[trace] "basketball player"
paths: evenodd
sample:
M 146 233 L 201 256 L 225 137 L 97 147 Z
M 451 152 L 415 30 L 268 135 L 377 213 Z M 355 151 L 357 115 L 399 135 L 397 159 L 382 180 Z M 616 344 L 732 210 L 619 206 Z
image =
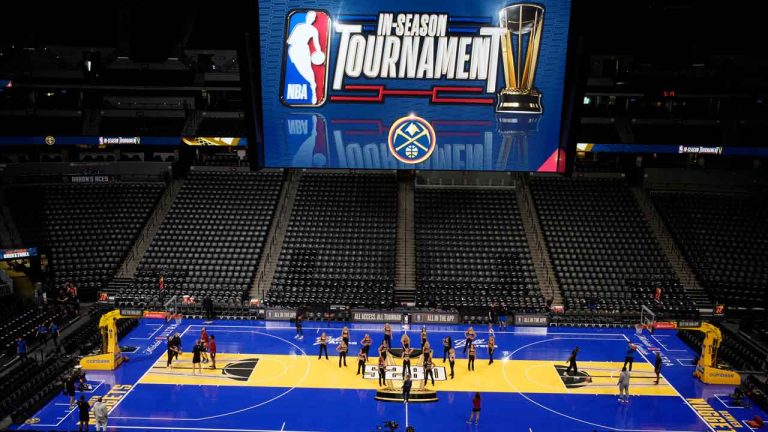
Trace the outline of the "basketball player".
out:
M 357 371 L 356 375 L 360 375 L 362 370 L 363 374 L 365 372 L 366 356 L 362 349 L 360 349 L 358 355 L 357 354 L 358 364 Z
M 347 367 L 346 360 L 347 353 L 348 349 L 348 345 L 343 341 L 336 347 L 336 349 L 339 354 L 339 369 L 341 366 L 343 361 L 344 366 Z
M 411 366 L 410 359 L 411 353 L 412 355 L 413 349 L 409 347 L 408 348 L 404 348 L 402 353 L 403 363 L 403 373 L 406 374 L 410 374 L 411 370 L 410 368 Z
M 406 332 L 401 337 L 401 342 L 403 349 L 409 348 L 410 346 L 410 339 Z
M 349 330 L 347 326 L 344 326 L 342 330 L 341 336 L 344 343 L 348 346 L 349 344 L 349 334 L 350 334 Z
M 448 358 L 451 372 L 450 377 L 451 375 L 451 379 L 454 379 L 454 375 L 455 357 L 455 351 L 452 347 L 449 351 L 449 355 Z
M 446 359 L 446 358 L 452 347 L 452 341 L 450 336 L 447 336 L 443 338 L 443 346 L 444 350 L 443 355 L 443 363 L 445 363 Z
M 386 379 L 385 381 L 386 371 L 386 364 L 385 359 L 383 356 L 379 356 L 378 362 L 379 374 L 379 385 L 382 386 L 386 385 Z
M 421 330 L 421 343 L 422 349 L 427 341 L 427 330 L 425 326 L 423 326 Z
M 628 342 L 627 352 L 626 353 L 623 367 L 627 367 L 628 364 L 629 366 L 628 370 L 631 372 L 634 359 L 634 355 L 637 348 L 635 345 L 630 342 Z
M 474 345 L 470 345 L 469 349 L 468 360 L 468 370 L 473 371 L 474 371 L 474 365 L 476 354 L 476 349 Z
M 495 349 L 495 337 L 493 333 L 490 334 L 488 342 L 489 365 L 493 364 L 494 361 L 493 356 Z
M 433 367 L 433 363 L 431 358 L 426 358 L 423 364 L 425 375 L 425 384 L 430 377 L 433 386 L 435 385 L 434 378 Z
M 389 323 L 385 323 L 384 328 L 384 343 L 385 341 L 387 347 L 391 347 L 391 339 L 392 331 L 391 327 Z
M 629 403 L 629 390 L 630 374 L 627 370 L 627 366 L 623 366 L 619 379 L 617 383 L 620 392 L 618 401 L 621 403 Z
M 301 23 L 295 26 L 291 32 L 287 40 L 289 58 L 299 73 L 310 85 L 312 93 L 312 104 L 316 104 L 317 100 L 316 89 L 317 85 L 315 80 L 309 44 L 311 39 L 316 53 L 321 51 L 319 40 L 319 32 L 313 25 L 316 19 L 316 12 L 309 10 L 306 14 L 305 23 Z
M 217 347 L 215 339 L 215 335 L 210 335 L 210 339 L 208 347 L 208 352 L 209 350 L 211 360 L 211 364 L 210 368 L 212 369 L 216 369 L 216 361 Z
M 466 353 L 468 349 L 472 344 L 476 336 L 475 332 L 472 326 L 470 326 L 468 330 L 464 333 L 466 339 L 464 348 L 463 353 Z
M 328 360 L 328 354 L 327 345 L 328 339 L 325 332 L 322 332 L 322 333 L 319 339 L 319 350 L 318 359 L 322 359 L 321 358 L 324 352 L 325 354 L 326 360 Z
M 192 366 L 192 370 L 193 376 L 198 370 L 202 375 L 201 368 L 201 360 L 202 344 L 200 340 L 198 339 L 193 347 Z
M 662 367 L 662 359 L 660 351 L 656 351 L 656 354 L 654 367 L 654 371 L 656 375 L 656 379 L 655 384 L 659 384 L 660 375 L 660 371 Z
M 567 361 L 568 365 L 567 369 L 563 372 L 563 376 L 568 375 L 572 368 L 573 370 L 573 375 L 578 375 L 578 369 L 576 360 L 578 353 L 580 349 L 579 347 L 575 347 L 569 357 Z
M 372 340 L 368 333 L 366 333 L 360 343 L 361 343 L 362 349 L 365 355 L 366 359 L 368 362 L 368 358 L 371 344 L 372 344 Z

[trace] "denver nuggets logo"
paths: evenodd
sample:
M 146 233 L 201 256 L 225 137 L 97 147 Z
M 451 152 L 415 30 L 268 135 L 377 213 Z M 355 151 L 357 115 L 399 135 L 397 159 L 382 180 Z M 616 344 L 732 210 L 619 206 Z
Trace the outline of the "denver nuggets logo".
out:
M 403 117 L 395 121 L 390 128 L 388 138 L 388 143 L 389 149 L 393 156 L 403 163 L 412 164 L 417 164 L 423 162 L 429 158 L 435 149 L 436 143 L 436 137 L 435 132 L 431 125 L 425 119 L 412 115 L 411 116 Z

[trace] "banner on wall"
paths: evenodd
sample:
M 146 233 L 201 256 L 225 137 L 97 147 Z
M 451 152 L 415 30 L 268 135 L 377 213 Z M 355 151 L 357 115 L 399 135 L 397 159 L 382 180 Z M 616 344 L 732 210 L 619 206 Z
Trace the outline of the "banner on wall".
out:
M 559 140 L 570 7 L 570 0 L 454 2 L 423 0 L 417 4 L 404 0 L 386 2 L 325 0 L 313 3 L 311 7 L 296 7 L 290 3 L 258 0 L 265 163 L 270 167 L 535 171 L 554 172 L 564 167 L 564 152 L 560 151 Z

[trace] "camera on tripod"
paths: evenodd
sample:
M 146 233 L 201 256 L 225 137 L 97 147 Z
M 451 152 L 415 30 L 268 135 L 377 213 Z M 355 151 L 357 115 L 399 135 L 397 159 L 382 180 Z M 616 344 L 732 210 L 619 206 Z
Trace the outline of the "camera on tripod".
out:
M 382 422 L 383 426 L 378 426 L 377 429 L 379 431 L 388 430 L 389 432 L 393 432 L 399 429 L 399 425 L 396 421 L 392 420 L 390 420 Z

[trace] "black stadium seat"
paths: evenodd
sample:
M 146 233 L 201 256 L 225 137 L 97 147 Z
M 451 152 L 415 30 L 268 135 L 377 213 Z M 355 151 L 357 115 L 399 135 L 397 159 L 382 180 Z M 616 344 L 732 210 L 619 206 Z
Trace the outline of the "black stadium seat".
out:
M 395 271 L 397 208 L 397 184 L 395 175 L 363 174 L 305 174 L 301 179 L 271 288 L 265 298 L 269 305 L 296 306 L 306 304 L 321 305 L 340 304 L 354 306 L 384 308 L 392 306 Z

